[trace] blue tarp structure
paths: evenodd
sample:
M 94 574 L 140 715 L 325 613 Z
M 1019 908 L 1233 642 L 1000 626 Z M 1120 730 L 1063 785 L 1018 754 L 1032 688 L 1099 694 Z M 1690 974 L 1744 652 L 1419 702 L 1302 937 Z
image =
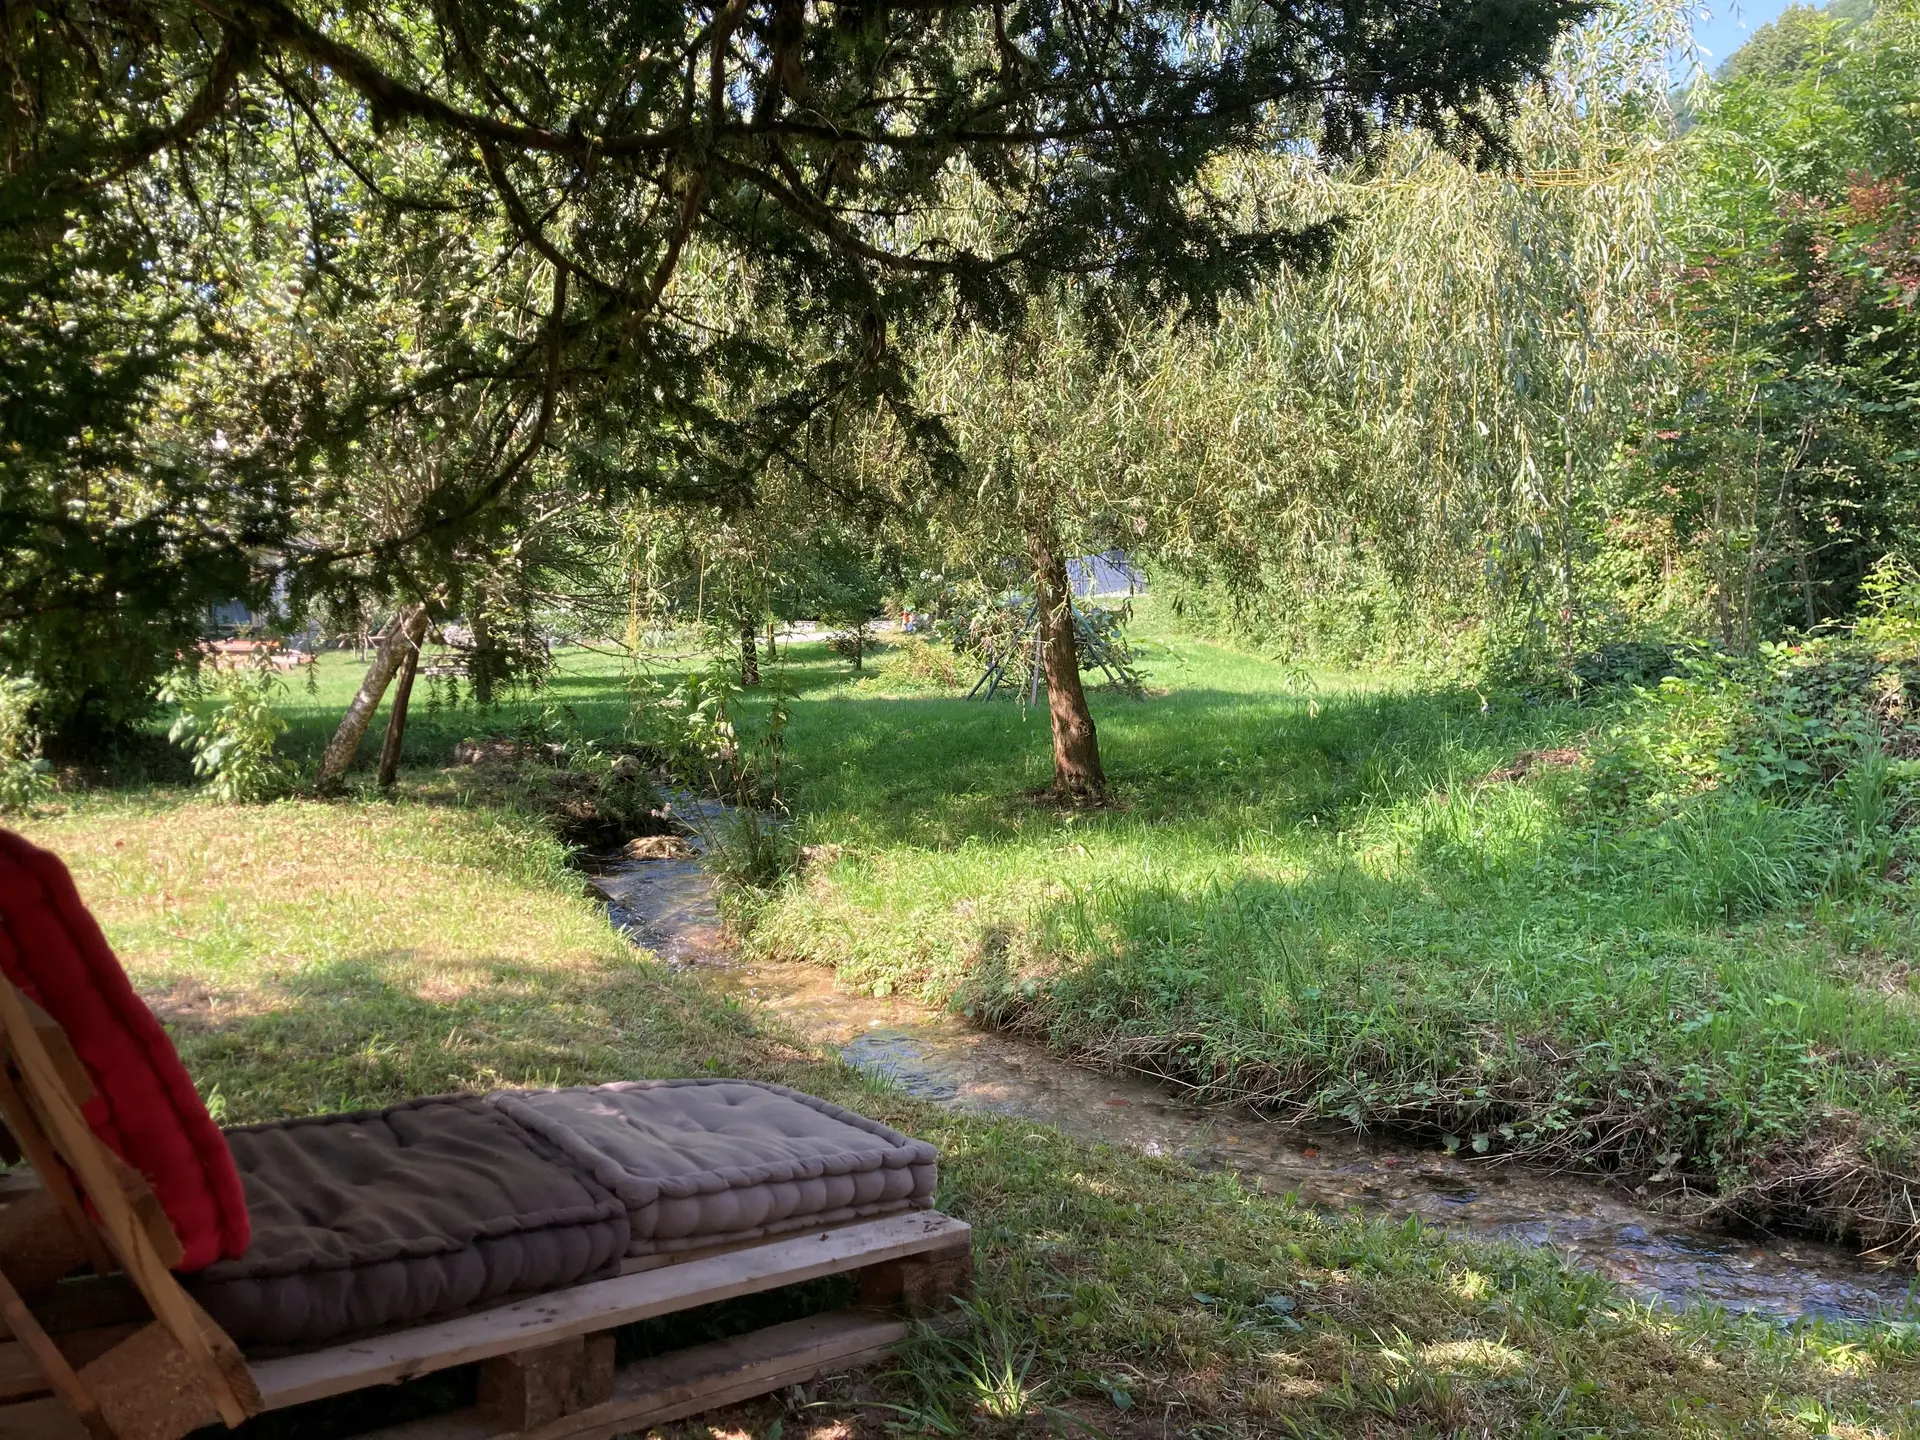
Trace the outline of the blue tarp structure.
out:
M 1121 549 L 1068 560 L 1066 564 L 1070 592 L 1077 598 L 1143 594 L 1147 591 L 1147 578 Z

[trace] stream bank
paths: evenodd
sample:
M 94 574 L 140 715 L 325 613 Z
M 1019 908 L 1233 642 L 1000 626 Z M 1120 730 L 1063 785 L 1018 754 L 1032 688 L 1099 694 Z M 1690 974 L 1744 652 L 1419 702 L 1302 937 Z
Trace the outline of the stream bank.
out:
M 1783 1318 L 1871 1319 L 1907 1305 L 1915 1281 L 1904 1267 L 1878 1265 L 1839 1247 L 1796 1238 L 1746 1238 L 1703 1232 L 1641 1209 L 1612 1189 L 1577 1177 L 1544 1174 L 1352 1132 L 1283 1127 L 1247 1111 L 1197 1108 L 1142 1077 L 1084 1070 L 1026 1041 L 974 1029 L 954 1015 L 895 997 L 881 998 L 844 991 L 820 966 L 744 959 L 726 936 L 709 877 L 696 856 L 600 860 L 588 876 L 618 928 L 669 964 L 698 973 L 714 987 L 779 1015 L 815 1042 L 834 1046 L 848 1063 L 888 1078 L 907 1093 L 943 1105 L 998 1114 L 1048 1125 L 1079 1138 L 1238 1174 L 1255 1190 L 1293 1194 L 1312 1207 L 1418 1218 L 1451 1234 L 1551 1247 L 1574 1264 L 1599 1272 L 1641 1297 L 1676 1305 L 1699 1303 Z M 675 809 L 696 833 L 721 813 L 718 804 L 676 798 Z

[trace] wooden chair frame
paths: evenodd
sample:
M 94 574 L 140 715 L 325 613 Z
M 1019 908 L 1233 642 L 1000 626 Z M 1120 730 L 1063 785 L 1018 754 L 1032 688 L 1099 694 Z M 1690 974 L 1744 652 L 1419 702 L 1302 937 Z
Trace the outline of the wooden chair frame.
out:
M 673 1420 L 867 1363 L 906 1337 L 918 1317 L 936 1313 L 971 1289 L 970 1227 L 935 1211 L 910 1212 L 675 1258 L 629 1259 L 622 1274 L 455 1318 L 252 1364 L 171 1273 L 182 1249 L 148 1184 L 95 1136 L 81 1113 L 92 1086 L 61 1028 L 17 989 L 0 979 L 0 1115 L 36 1179 L 0 1191 L 0 1436 L 34 1440 L 175 1440 L 198 1428 L 469 1364 L 479 1365 L 479 1403 L 467 1411 L 374 1432 L 391 1440 L 593 1440 Z M 859 1274 L 860 1306 L 674 1352 L 615 1371 L 612 1330 L 630 1323 L 847 1271 Z

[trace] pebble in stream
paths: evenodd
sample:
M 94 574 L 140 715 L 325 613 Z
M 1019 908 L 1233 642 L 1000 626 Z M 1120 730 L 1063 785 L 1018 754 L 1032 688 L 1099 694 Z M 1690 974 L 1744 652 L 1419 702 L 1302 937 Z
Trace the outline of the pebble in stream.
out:
M 815 1041 L 835 1045 L 850 1063 L 891 1079 L 909 1094 L 950 1106 L 998 1113 L 1206 1169 L 1238 1171 L 1250 1186 L 1326 1209 L 1416 1216 L 1452 1233 L 1547 1246 L 1647 1297 L 1675 1304 L 1697 1302 L 1785 1317 L 1870 1318 L 1908 1306 L 1914 1277 L 1901 1268 L 1876 1266 L 1836 1246 L 1780 1239 L 1761 1241 L 1704 1234 L 1648 1213 L 1602 1186 L 1339 1132 L 1309 1132 L 1273 1124 L 1245 1111 L 1210 1111 L 1186 1104 L 1147 1079 L 1082 1070 L 1018 1039 L 972 1029 L 957 1017 L 904 1001 L 848 993 L 818 966 L 745 961 L 727 944 L 708 878 L 696 860 L 613 861 L 591 879 L 618 926 L 671 964 L 697 969 L 715 985 L 782 1016 Z M 697 828 L 717 807 L 682 803 Z

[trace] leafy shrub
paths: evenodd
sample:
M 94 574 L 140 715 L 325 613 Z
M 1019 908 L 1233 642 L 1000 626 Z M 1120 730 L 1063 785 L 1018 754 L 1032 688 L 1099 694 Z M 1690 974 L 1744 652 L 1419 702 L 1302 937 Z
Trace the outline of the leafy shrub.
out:
M 247 667 L 177 672 L 164 683 L 160 698 L 180 708 L 167 737 L 190 752 L 195 773 L 207 780 L 211 794 L 228 803 L 257 803 L 276 798 L 291 789 L 295 777 L 291 763 L 276 753 L 276 743 L 288 725 L 273 703 L 285 684 L 270 670 Z
M 1698 647 L 1670 641 L 1641 639 L 1610 642 L 1575 657 L 1571 667 L 1573 677 L 1582 690 L 1593 690 L 1619 686 L 1649 687 L 1678 672 L 1687 656 L 1698 653 Z
M 1906 849 L 1920 785 L 1920 660 L 1911 641 L 1864 625 L 1853 634 L 1830 635 L 1795 644 L 1763 645 L 1751 657 L 1704 654 L 1682 659 L 1680 672 L 1639 693 L 1593 746 L 1581 797 L 1589 818 L 1645 854 L 1676 911 L 1689 919 L 1741 918 L 1825 892 L 1840 892 L 1887 874 Z
M 745 807 L 778 806 L 781 802 L 781 770 L 785 753 L 785 733 L 791 712 L 791 696 L 777 685 L 764 688 L 765 706 L 748 706 L 730 655 L 718 651 L 704 670 L 691 673 L 670 688 L 646 677 L 630 685 L 628 736 L 658 757 L 678 781 Z
M 41 734 L 32 720 L 40 689 L 31 679 L 0 675 L 0 811 L 23 810 L 52 789 L 51 767 L 41 755 Z
M 736 890 L 766 892 L 794 867 L 797 852 L 787 825 L 774 816 L 753 807 L 736 807 L 707 833 L 706 867 L 727 887 Z
M 1633 804 L 1669 805 L 1674 797 L 1710 787 L 1731 786 L 1779 796 L 1804 795 L 1835 784 L 1868 753 L 1881 752 L 1899 763 L 1920 758 L 1920 663 L 1911 647 L 1880 646 L 1855 636 L 1834 636 L 1792 645 L 1763 645 L 1753 657 L 1703 656 L 1685 662 L 1680 674 L 1665 679 L 1630 708 L 1595 753 L 1594 794 L 1612 808 Z

